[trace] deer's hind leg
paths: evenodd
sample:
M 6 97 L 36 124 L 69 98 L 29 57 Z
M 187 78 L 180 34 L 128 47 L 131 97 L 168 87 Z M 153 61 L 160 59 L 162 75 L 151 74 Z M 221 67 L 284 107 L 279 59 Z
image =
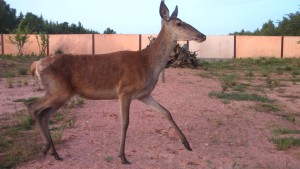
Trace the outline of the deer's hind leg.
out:
M 44 142 L 45 146 L 43 153 L 46 155 L 50 148 L 51 150 L 51 155 L 52 155 L 58 160 L 62 160 L 62 158 L 57 153 L 53 143 L 48 124 L 50 116 L 60 108 L 65 102 L 69 100 L 69 97 L 54 97 L 48 96 L 46 95 L 40 99 L 30 104 L 26 105 L 28 110 L 35 121 L 39 132 Z

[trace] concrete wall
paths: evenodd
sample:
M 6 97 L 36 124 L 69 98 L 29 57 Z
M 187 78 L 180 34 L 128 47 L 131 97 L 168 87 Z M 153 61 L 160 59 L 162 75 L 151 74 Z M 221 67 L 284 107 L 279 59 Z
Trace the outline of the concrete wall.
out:
M 280 58 L 281 56 L 281 36 L 236 36 L 236 54 L 237 58 L 245 58 L 254 57 L 252 58 L 261 57 L 275 57 Z
M 51 55 L 55 53 L 58 49 L 61 49 L 64 53 L 73 54 L 92 54 L 92 34 L 80 34 L 60 35 L 56 35 L 52 34 L 54 35 L 49 35 L 49 54 Z
M 197 52 L 197 58 L 212 58 L 216 59 L 220 58 L 225 59 L 233 58 L 236 53 L 236 58 L 255 57 L 275 57 L 280 58 L 282 53 L 284 57 L 300 57 L 300 44 L 297 42 L 300 41 L 300 36 L 296 37 L 288 37 L 274 36 L 236 36 L 236 42 L 234 36 L 207 36 L 207 40 L 203 43 L 199 43 L 192 41 L 189 42 L 189 49 L 193 52 Z M 88 34 L 61 34 L 57 35 L 53 34 L 49 36 L 49 54 L 52 55 L 60 48 L 64 53 L 75 54 L 98 54 L 109 53 L 124 50 L 136 51 L 140 49 L 144 49 L 150 42 L 148 37 L 152 36 L 157 37 L 157 34 L 145 34 L 141 35 L 137 34 L 94 34 L 96 35 Z M 24 49 L 25 54 L 39 54 L 39 48 L 36 40 L 35 35 L 30 35 L 28 42 L 25 46 Z M 17 49 L 14 45 L 10 44 L 8 39 L 9 35 L 3 33 L 3 37 L 4 49 L 4 54 L 10 54 L 15 55 L 18 53 Z M 185 41 L 177 42 L 182 45 L 188 43 Z M 0 45 L 0 54 L 2 54 L 2 45 Z
M 139 35 L 135 35 L 117 34 L 95 34 L 95 54 L 99 54 L 108 53 L 125 50 L 135 51 L 139 50 Z
M 207 36 L 207 38 L 205 42 L 199 43 L 194 41 L 190 41 L 189 44 L 190 48 L 189 46 L 190 51 L 197 51 L 197 57 L 200 58 L 214 58 L 212 59 L 227 58 L 225 59 L 233 58 L 234 54 L 234 36 Z
M 300 36 L 296 37 L 284 37 L 284 38 L 283 45 L 284 43 L 283 50 L 283 56 L 286 57 L 300 57 Z
M 31 54 L 38 55 L 39 53 L 39 49 L 37 41 L 35 35 L 29 35 L 28 42 L 24 44 L 23 52 L 26 54 Z M 9 36 L 14 36 L 13 34 L 9 35 L 10 34 L 5 34 L 3 35 L 4 47 L 4 53 L 7 54 L 17 55 L 18 54 L 18 50 L 16 46 L 10 43 L 9 42 Z

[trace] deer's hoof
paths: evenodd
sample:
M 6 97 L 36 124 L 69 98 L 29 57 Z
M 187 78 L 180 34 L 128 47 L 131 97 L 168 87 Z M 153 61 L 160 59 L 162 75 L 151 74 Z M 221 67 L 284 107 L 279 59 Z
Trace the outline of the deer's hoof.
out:
M 55 154 L 53 155 L 56 160 L 61 161 L 64 159 L 62 158 L 57 154 Z
M 188 142 L 189 141 L 187 141 L 183 143 L 186 149 L 190 151 L 192 151 L 192 150 Z
M 48 152 L 50 148 L 50 145 L 45 145 L 42 151 L 42 152 L 45 156 Z
M 125 155 L 121 155 L 119 156 L 121 159 L 122 164 L 127 164 L 125 165 L 132 164 L 126 159 Z
M 62 161 L 64 159 L 59 156 L 56 157 L 55 155 L 55 159 L 59 161 Z

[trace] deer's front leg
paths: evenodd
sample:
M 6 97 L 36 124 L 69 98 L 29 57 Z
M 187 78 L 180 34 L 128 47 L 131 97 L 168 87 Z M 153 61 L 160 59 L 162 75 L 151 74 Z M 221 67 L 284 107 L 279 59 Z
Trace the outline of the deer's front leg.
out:
M 120 104 L 120 108 L 121 118 L 122 128 L 121 143 L 120 147 L 119 156 L 121 158 L 121 162 L 124 164 L 130 164 L 130 162 L 126 159 L 125 152 L 125 145 L 126 135 L 129 123 L 129 112 L 131 100 L 131 99 L 132 98 L 123 96 L 119 98 Z
M 181 140 L 181 141 L 184 145 L 187 150 L 192 151 L 192 150 L 185 136 L 179 128 L 173 119 L 170 112 L 165 108 L 158 103 L 151 95 L 149 95 L 139 99 L 141 101 L 145 104 L 152 108 L 153 109 L 157 111 L 162 113 L 164 115 L 175 130 L 176 132 L 179 136 Z

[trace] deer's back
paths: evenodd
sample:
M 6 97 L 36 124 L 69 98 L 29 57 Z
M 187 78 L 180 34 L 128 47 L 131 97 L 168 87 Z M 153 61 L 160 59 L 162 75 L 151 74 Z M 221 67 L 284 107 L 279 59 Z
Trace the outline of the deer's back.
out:
M 47 90 L 52 90 L 59 85 L 70 93 L 80 95 L 92 99 L 116 99 L 120 93 L 129 93 L 135 96 L 146 94 L 148 90 L 145 94 L 145 87 L 152 91 L 155 85 L 149 83 L 153 83 L 152 74 L 149 70 L 149 66 L 146 57 L 139 52 L 121 51 L 123 52 L 118 52 L 109 54 L 97 55 L 59 55 L 45 58 L 39 61 L 39 70 L 42 82 Z

